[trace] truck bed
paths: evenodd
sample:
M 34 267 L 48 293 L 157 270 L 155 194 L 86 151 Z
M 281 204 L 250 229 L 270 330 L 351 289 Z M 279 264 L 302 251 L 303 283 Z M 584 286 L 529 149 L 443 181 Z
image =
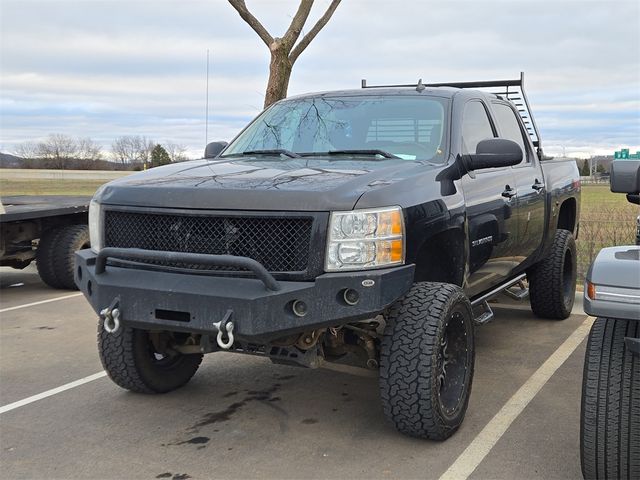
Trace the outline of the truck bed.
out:
M 37 218 L 42 218 L 68 214 L 87 212 L 91 197 L 87 196 L 66 196 L 54 195 L 40 196 L 20 195 L 18 196 L 6 196 L 0 197 L 3 208 L 0 209 L 0 222 L 7 222 L 27 220 Z

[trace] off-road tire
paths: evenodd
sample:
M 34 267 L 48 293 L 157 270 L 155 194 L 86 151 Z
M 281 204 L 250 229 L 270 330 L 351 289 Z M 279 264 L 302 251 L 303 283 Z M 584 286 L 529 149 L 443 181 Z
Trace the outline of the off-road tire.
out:
M 581 458 L 582 472 L 585 479 L 640 479 L 640 359 L 625 348 L 624 337 L 640 337 L 640 321 L 608 318 L 598 318 L 593 325 L 589 336 L 585 358 L 583 377 L 581 413 Z
M 36 265 L 40 278 L 49 286 L 59 289 L 77 289 L 74 280 L 74 255 L 77 250 L 89 247 L 89 234 L 87 225 L 78 224 L 56 228 L 45 231 L 40 240 L 36 252 Z
M 202 354 L 177 355 L 167 364 L 163 364 L 155 358 L 152 344 L 147 331 L 121 326 L 115 333 L 107 333 L 103 328 L 104 321 L 100 318 L 98 328 L 98 348 L 103 367 L 113 382 L 123 388 L 134 392 L 147 394 L 164 393 L 174 390 L 186 384 L 196 372 L 203 358 Z
M 474 364 L 474 337 L 471 306 L 463 291 L 455 285 L 440 283 L 423 282 L 414 284 L 406 295 L 391 306 L 386 318 L 386 326 L 381 345 L 379 386 L 384 414 L 399 431 L 407 435 L 434 440 L 443 440 L 451 436 L 459 427 L 465 416 L 472 384 Z M 441 344 L 448 335 L 455 357 L 448 385 L 441 390 L 440 378 Z M 450 393 L 455 392 L 452 401 Z
M 536 316 L 543 318 L 560 320 L 568 318 L 571 313 L 575 299 L 575 293 L 577 273 L 577 264 L 576 245 L 572 234 L 569 230 L 557 229 L 553 243 L 545 258 L 533 267 L 528 273 L 531 309 Z

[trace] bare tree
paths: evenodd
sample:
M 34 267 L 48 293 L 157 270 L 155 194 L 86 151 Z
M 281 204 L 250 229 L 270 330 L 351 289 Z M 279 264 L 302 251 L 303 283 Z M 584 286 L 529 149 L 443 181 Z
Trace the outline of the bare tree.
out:
M 38 143 L 37 148 L 37 152 L 38 158 L 44 160 L 48 167 L 58 169 L 64 169 L 70 166 L 70 161 L 77 158 L 78 154 L 78 145 L 75 139 L 69 136 L 62 134 L 50 134 L 46 139 Z
M 150 162 L 151 152 L 155 145 L 153 141 L 143 136 L 123 136 L 113 140 L 111 154 L 114 161 L 124 164 L 141 164 Z
M 241 17 L 258 35 L 267 46 L 271 52 L 270 71 L 266 92 L 264 106 L 265 108 L 277 101 L 286 97 L 291 73 L 294 64 L 300 55 L 328 22 L 342 0 L 332 0 L 326 11 L 304 37 L 298 42 L 300 35 L 310 13 L 314 0 L 301 0 L 299 7 L 289 27 L 282 38 L 272 37 L 260 22 L 247 8 L 244 0 L 227 0 L 235 8 Z
M 37 168 L 38 160 L 38 146 L 36 142 L 31 141 L 27 141 L 17 146 L 14 151 L 15 155 L 24 159 L 24 164 L 26 168 Z
M 188 160 L 186 153 L 187 149 L 185 145 L 169 142 L 165 142 L 164 147 L 170 158 L 172 162 L 179 162 L 183 161 Z
M 102 160 L 102 150 L 101 146 L 88 137 L 82 138 L 77 138 L 77 159 L 82 163 L 86 163 L 93 162 L 97 160 Z

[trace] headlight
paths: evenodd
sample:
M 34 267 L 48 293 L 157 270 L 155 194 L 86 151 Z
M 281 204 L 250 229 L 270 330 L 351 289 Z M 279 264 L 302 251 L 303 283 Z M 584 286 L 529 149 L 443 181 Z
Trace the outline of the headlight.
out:
M 342 212 L 332 212 L 330 217 L 325 270 L 330 271 L 357 270 L 404 264 L 404 223 L 401 207 L 388 207 L 379 209 L 363 210 L 357 210 Z
M 96 200 L 91 200 L 89 207 L 88 222 L 90 238 L 91 248 L 96 254 L 103 248 L 103 228 L 102 226 L 103 222 L 102 207 Z

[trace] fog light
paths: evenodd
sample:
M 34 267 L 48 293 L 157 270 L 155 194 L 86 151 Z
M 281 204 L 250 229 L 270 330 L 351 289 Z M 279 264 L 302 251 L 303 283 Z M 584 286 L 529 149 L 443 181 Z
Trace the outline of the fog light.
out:
M 307 314 L 308 310 L 307 304 L 304 302 L 300 300 L 295 300 L 292 305 L 292 310 L 295 315 L 299 317 L 303 317 Z
M 356 290 L 352 289 L 345 289 L 343 292 L 343 298 L 345 302 L 346 303 L 351 306 L 352 306 L 356 305 L 359 301 L 359 294 Z

